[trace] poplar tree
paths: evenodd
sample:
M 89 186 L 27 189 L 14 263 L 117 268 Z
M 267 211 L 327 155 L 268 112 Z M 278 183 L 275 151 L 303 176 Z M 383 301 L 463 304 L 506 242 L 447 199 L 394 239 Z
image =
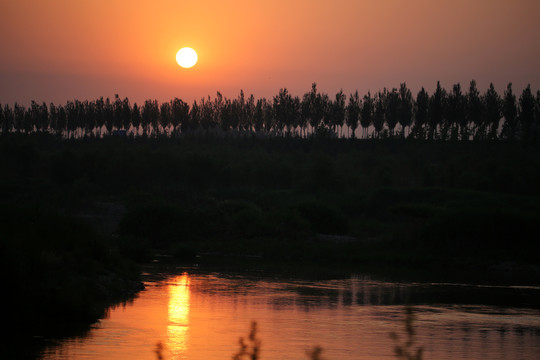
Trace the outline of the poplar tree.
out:
M 484 96 L 484 101 L 486 108 L 486 126 L 489 127 L 489 131 L 488 135 L 489 139 L 496 139 L 500 121 L 502 114 L 502 101 L 500 97 L 494 88 L 493 84 L 490 82 L 490 86 Z
M 519 99 L 519 121 L 522 131 L 523 135 L 522 139 L 526 141 L 530 141 L 531 139 L 532 127 L 534 123 L 534 116 L 536 101 L 533 95 L 529 84 L 523 91 Z
M 13 130 L 14 120 L 14 113 L 11 107 L 10 107 L 6 104 L 4 107 L 3 113 L 4 121 L 2 125 L 2 133 L 7 133 Z
M 407 88 L 406 83 L 400 84 L 399 97 L 399 123 L 402 129 L 402 137 L 406 136 L 405 132 L 406 128 L 411 126 L 412 119 L 413 113 L 413 100 L 411 91 Z
M 360 120 L 360 124 L 363 130 L 363 138 L 367 138 L 369 125 L 372 125 L 375 109 L 375 99 L 372 97 L 370 92 L 368 90 L 368 93 L 364 95 L 361 105 Z
M 414 123 L 412 131 L 415 138 L 420 139 L 425 139 L 425 127 L 428 121 L 429 101 L 430 98 L 423 86 L 418 93 L 416 98 L 416 102 L 414 118 Z
M 435 139 L 437 135 L 437 128 L 440 127 L 445 119 L 445 113 L 446 109 L 447 97 L 446 90 L 442 88 L 438 80 L 437 86 L 435 91 L 430 98 L 429 104 L 428 121 L 429 127 L 428 132 L 428 136 L 429 140 Z
M 330 119 L 329 123 L 333 130 L 335 133 L 338 127 L 342 128 L 345 121 L 346 106 L 345 105 L 346 100 L 346 96 L 341 89 L 335 96 L 335 100 L 330 103 Z
M 0 102 L 0 133 L 5 133 L 6 131 L 5 132 L 6 121 L 4 112 L 4 108 Z
M 309 123 L 312 127 L 312 131 L 315 132 L 321 123 L 326 113 L 327 113 L 328 97 L 326 94 L 322 94 L 317 91 L 317 87 L 316 83 L 312 83 L 312 88 L 310 92 L 304 94 L 302 101 L 302 115 L 308 118 Z
M 194 100 L 189 113 L 189 121 L 182 123 L 181 128 L 182 132 L 185 133 L 196 130 L 199 126 L 200 120 L 200 111 L 199 106 L 196 100 Z
M 380 137 L 386 120 L 386 108 L 388 91 L 385 87 L 382 92 L 378 92 L 375 98 L 374 103 L 373 124 L 377 137 Z
M 469 90 L 467 94 L 467 116 L 468 118 L 467 123 L 467 127 L 471 126 L 474 128 L 473 132 L 473 136 L 476 136 L 476 132 L 478 132 L 478 129 L 482 127 L 483 120 L 484 114 L 484 105 L 480 96 L 480 94 L 476 86 L 476 80 L 471 80 Z
M 461 85 L 458 83 L 453 85 L 452 92 L 448 96 L 448 117 L 447 122 L 451 128 L 451 139 L 457 140 L 458 136 L 458 130 L 462 141 L 463 140 L 466 140 L 468 135 L 467 134 L 467 119 L 466 115 L 467 107 L 467 100 L 465 96 L 461 90 Z
M 385 116 L 389 131 L 391 137 L 394 135 L 395 126 L 396 126 L 399 120 L 399 115 L 400 101 L 399 94 L 394 87 L 390 92 L 387 93 L 386 102 L 386 112 Z
M 166 134 L 169 127 L 171 123 L 172 112 L 171 111 L 171 106 L 169 102 L 163 102 L 159 107 L 159 118 L 158 129 L 156 129 L 158 134 L 160 133 L 159 128 L 163 129 L 164 133 Z
M 501 138 L 513 140 L 515 138 L 518 124 L 517 119 L 518 112 L 516 102 L 516 97 L 513 93 L 512 87 L 512 83 L 509 83 L 504 93 L 502 109 L 502 113 L 504 117 L 504 122 L 501 135 Z
M 357 90 L 354 94 L 350 94 L 349 99 L 346 110 L 347 112 L 347 118 L 346 122 L 348 127 L 352 132 L 351 137 L 355 139 L 355 132 L 358 125 L 359 118 L 360 112 L 360 101 L 358 92 Z
M 181 124 L 188 120 L 189 112 L 189 105 L 185 102 L 178 98 L 174 98 L 170 103 L 171 109 L 171 123 L 173 127 L 173 132 L 178 133 L 180 130 Z
M 135 136 L 138 136 L 142 119 L 140 109 L 136 102 L 135 104 L 134 102 L 133 107 L 131 114 L 131 123 L 134 129 Z

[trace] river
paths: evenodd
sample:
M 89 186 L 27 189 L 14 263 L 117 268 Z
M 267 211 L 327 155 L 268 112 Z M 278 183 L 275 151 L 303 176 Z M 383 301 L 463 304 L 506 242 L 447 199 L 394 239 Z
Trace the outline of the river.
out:
M 540 352 L 540 287 L 487 286 L 462 284 L 385 281 L 362 276 L 333 280 L 309 280 L 249 274 L 231 275 L 201 272 L 195 269 L 179 269 L 168 273 L 151 272 L 144 274 L 146 289 L 130 302 L 110 309 L 108 316 L 95 324 L 85 337 L 64 339 L 60 344 L 46 348 L 42 355 L 44 360 L 85 359 L 158 359 L 158 353 L 164 359 L 230 359 L 239 349 L 239 338 L 248 336 L 252 320 L 257 322 L 257 337 L 260 341 L 260 360 L 308 359 L 306 352 L 316 346 L 323 348 L 322 357 L 328 360 L 367 359 L 394 359 L 394 345 L 405 342 L 405 304 L 411 304 L 414 312 L 415 343 L 412 348 L 422 347 L 426 359 L 539 359 Z M 390 337 L 392 331 L 399 336 L 399 341 Z

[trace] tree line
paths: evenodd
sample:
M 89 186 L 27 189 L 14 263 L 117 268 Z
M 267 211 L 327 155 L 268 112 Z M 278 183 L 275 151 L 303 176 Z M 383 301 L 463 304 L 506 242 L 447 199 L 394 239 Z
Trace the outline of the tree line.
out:
M 192 134 L 287 136 L 305 137 L 315 135 L 356 138 L 381 138 L 396 137 L 433 140 L 534 140 L 540 137 L 540 89 L 535 96 L 529 84 L 517 98 L 510 82 L 501 97 L 492 84 L 483 94 L 478 89 L 473 79 L 465 92 L 459 83 L 454 85 L 449 92 L 438 83 L 434 92 L 430 94 L 423 88 L 414 96 L 403 82 L 399 87 L 361 95 L 357 92 L 347 95 L 341 90 L 333 98 L 317 89 L 316 82 L 302 97 L 294 96 L 285 88 L 280 89 L 277 95 L 270 99 L 246 96 L 241 89 L 239 96 L 233 99 L 225 98 L 219 91 L 213 99 L 209 96 L 189 104 L 178 98 L 160 104 L 157 100 L 146 100 L 144 104 L 130 103 L 129 98 L 101 98 L 91 101 L 69 101 L 64 105 L 60 105 L 32 102 L 30 106 L 0 104 L 0 132 L 4 134 L 13 132 L 22 133 L 47 132 L 62 138 L 102 137 L 115 134 L 152 137 L 161 136 L 188 136 Z

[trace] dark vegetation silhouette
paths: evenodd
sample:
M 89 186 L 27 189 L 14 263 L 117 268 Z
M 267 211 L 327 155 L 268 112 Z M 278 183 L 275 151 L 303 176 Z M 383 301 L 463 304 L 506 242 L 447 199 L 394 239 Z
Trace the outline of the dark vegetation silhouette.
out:
M 509 84 L 502 97 L 491 87 L 481 94 L 473 80 L 466 92 L 457 83 L 449 93 L 439 85 L 431 96 L 423 89 L 413 95 L 404 83 L 399 88 L 360 95 L 339 93 L 333 98 L 319 91 L 315 83 L 300 99 L 283 88 L 271 101 L 241 94 L 236 98 L 208 97 L 189 105 L 178 98 L 164 104 L 150 99 L 139 105 L 120 98 L 69 102 L 63 105 L 0 106 L 0 265 L 9 293 L 7 323 L 13 336 L 51 328 L 50 324 L 74 321 L 90 322 L 104 312 L 110 300 L 124 299 L 140 289 L 138 265 L 151 261 L 156 253 L 165 253 L 182 262 L 235 270 L 257 267 L 276 272 L 301 271 L 312 273 L 339 274 L 362 271 L 419 278 L 538 284 L 540 261 L 540 149 L 538 145 L 540 97 L 528 87 L 517 97 Z
M 0 106 L 0 133 L 21 133 L 48 132 L 63 138 L 103 137 L 112 134 L 151 137 L 162 136 L 181 137 L 205 134 L 220 136 L 254 135 L 259 136 L 296 136 L 303 137 L 317 135 L 336 137 L 345 137 L 344 126 L 348 137 L 356 138 L 356 128 L 361 127 L 361 138 L 411 138 L 421 140 L 510 140 L 537 141 L 540 131 L 540 90 L 534 95 L 529 84 L 518 98 L 512 93 L 512 83 L 508 84 L 504 96 L 499 96 L 492 83 L 482 95 L 472 80 L 467 92 L 463 94 L 460 83 L 455 84 L 449 93 L 438 81 L 435 91 L 430 95 L 422 88 L 415 97 L 403 82 L 398 89 L 384 89 L 373 95 L 369 92 L 362 97 L 356 92 L 348 97 L 340 90 L 333 99 L 318 90 L 314 82 L 310 91 L 300 97 L 294 96 L 285 88 L 271 99 L 255 99 L 253 95 L 246 97 L 242 90 L 236 99 L 225 98 L 218 92 L 215 98 L 207 97 L 193 102 L 192 106 L 177 98 L 160 104 L 157 100 L 146 100 L 143 105 L 131 104 L 127 98 L 121 99 L 117 94 L 112 101 L 108 98 L 89 101 L 74 100 L 62 105 L 32 102 L 27 108 L 18 104 Z
M 2 351 L 6 358 L 28 359 L 37 358 L 45 337 L 81 336 L 87 332 L 90 324 L 105 316 L 109 306 L 128 300 L 142 289 L 139 266 L 116 251 L 111 251 L 111 244 L 106 238 L 96 233 L 95 229 L 77 218 L 58 213 L 53 209 L 42 209 L 43 205 L 15 204 L 2 201 L 0 205 L 0 268 L 4 277 L 2 303 L 5 309 L 3 319 L 10 331 L 3 333 L 3 342 L 11 344 Z
M 333 271 L 417 271 L 435 276 L 480 277 L 490 274 L 495 281 L 536 281 L 538 277 L 540 223 L 540 148 L 520 142 L 404 141 L 400 139 L 356 140 L 320 137 L 296 138 L 230 138 L 196 137 L 183 139 L 110 136 L 102 139 L 56 140 L 53 135 L 12 133 L 0 135 L 0 204 L 7 213 L 13 208 L 21 209 L 17 227 L 0 227 L 2 238 L 5 271 L 24 278 L 29 264 L 38 268 L 40 263 L 17 260 L 26 256 L 46 259 L 48 250 L 36 247 L 30 252 L 23 251 L 23 242 L 6 240 L 29 237 L 24 231 L 38 225 L 35 219 L 47 214 L 57 216 L 61 234 L 74 234 L 69 228 L 71 221 L 82 222 L 105 238 L 96 242 L 113 249 L 113 253 L 141 262 L 150 261 L 156 251 L 167 252 L 184 261 L 201 263 L 229 262 L 231 266 L 248 267 L 250 262 L 276 268 L 299 265 Z M 69 252 L 62 260 L 68 262 L 71 243 L 67 240 L 60 244 L 52 243 L 50 251 Z M 32 240 L 47 246 L 48 236 Z

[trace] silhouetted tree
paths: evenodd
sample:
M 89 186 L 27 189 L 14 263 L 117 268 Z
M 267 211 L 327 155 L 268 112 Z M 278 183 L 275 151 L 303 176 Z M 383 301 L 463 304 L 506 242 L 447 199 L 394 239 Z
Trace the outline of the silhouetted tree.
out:
M 429 106 L 429 101 L 430 97 L 423 87 L 422 87 L 420 91 L 418 92 L 416 100 L 415 113 L 415 120 L 414 125 L 412 131 L 415 138 L 420 139 L 425 139 L 425 128 L 427 124 L 428 120 Z
M 159 124 L 160 128 L 167 134 L 167 130 L 168 130 L 171 124 L 171 120 L 172 116 L 171 106 L 169 102 L 165 102 L 160 105 L 160 115 L 159 120 L 160 118 Z
M 442 88 L 438 80 L 437 86 L 435 91 L 430 98 L 429 104 L 428 121 L 429 126 L 428 133 L 428 139 L 431 140 L 435 139 L 437 135 L 437 128 L 442 125 L 446 109 L 447 97 L 446 90 Z
M 139 135 L 140 127 L 140 126 L 142 122 L 142 116 L 139 107 L 135 102 L 131 113 L 131 123 L 134 130 L 135 137 Z
M 39 115 L 39 106 L 35 101 L 31 101 L 31 106 L 25 109 L 23 128 L 25 133 L 29 134 L 29 133 L 33 132 L 37 123 L 37 119 Z
M 496 139 L 500 121 L 502 114 L 502 102 L 500 97 L 494 88 L 493 84 L 490 82 L 490 86 L 484 96 L 486 124 L 489 128 L 488 138 L 492 139 Z
M 64 106 L 59 106 L 58 109 L 58 113 L 57 128 L 56 130 L 57 136 L 65 136 L 63 135 L 67 133 L 67 114 L 66 110 Z
M 337 127 L 342 128 L 344 124 L 345 120 L 346 107 L 345 106 L 346 96 L 341 89 L 335 96 L 335 100 L 330 103 L 329 118 L 329 123 L 334 133 L 337 133 Z
M 327 112 L 328 101 L 328 97 L 326 94 L 322 94 L 317 91 L 316 83 L 312 83 L 312 88 L 310 92 L 304 94 L 302 101 L 302 116 L 306 117 L 310 125 L 311 125 L 312 131 L 316 131 L 323 119 L 323 118 Z
M 14 123 L 15 119 L 14 118 L 14 112 L 12 108 L 5 104 L 4 109 L 4 124 L 2 127 L 2 132 L 5 133 L 12 131 L 13 131 Z
M 238 122 L 238 130 L 241 132 L 245 132 L 249 127 L 250 126 L 247 111 L 247 102 L 243 90 L 240 90 L 240 94 L 237 99 L 236 114 L 237 112 Z
M 232 101 L 229 99 L 225 99 L 222 106 L 221 111 L 221 128 L 225 131 L 227 131 L 231 129 L 233 121 L 232 116 L 233 118 L 233 108 Z
M 279 93 L 274 98 L 273 108 L 276 119 L 276 124 L 280 133 L 282 132 L 284 125 L 287 129 L 287 133 L 290 134 L 291 133 L 291 129 L 295 123 L 300 111 L 300 103 L 299 99 L 295 100 L 290 94 L 287 89 L 280 89 Z
M 6 125 L 6 121 L 4 113 L 4 108 L 0 102 L 0 132 L 2 133 L 6 133 L 5 127 Z
M 225 108 L 227 104 L 227 100 L 223 98 L 222 94 L 218 91 L 212 103 L 209 96 L 208 98 L 208 102 L 211 106 L 212 114 L 210 123 L 212 124 L 212 127 L 216 126 L 220 126 L 224 129 L 222 125 L 223 119 L 223 115 L 226 110 Z
M 255 107 L 256 109 L 255 99 L 253 94 L 251 94 L 248 98 L 245 104 L 244 113 L 244 119 L 243 123 L 244 131 L 252 132 L 254 128 L 255 118 Z M 299 103 L 298 106 L 299 108 Z M 296 123 L 295 126 L 297 125 Z
M 466 115 L 467 107 L 467 99 L 463 93 L 462 93 L 460 84 L 458 83 L 453 85 L 452 92 L 448 96 L 448 110 L 447 112 L 448 118 L 446 122 L 450 127 L 451 135 L 451 139 L 456 140 L 458 139 L 458 132 L 462 140 L 466 140 L 468 135 L 467 132 L 467 119 Z
M 75 102 L 77 115 L 75 129 L 75 137 L 79 138 L 80 137 L 84 138 L 87 135 L 85 131 L 87 124 L 90 120 L 88 116 L 88 107 L 90 106 L 87 100 L 83 102 L 76 100 Z
M 529 84 L 523 91 L 519 99 L 520 110 L 519 113 L 519 120 L 523 135 L 522 137 L 526 142 L 531 140 L 532 127 L 534 122 L 535 108 L 536 102 L 531 90 Z
M 25 123 L 24 127 L 26 133 L 29 133 L 33 131 L 38 123 L 39 111 L 39 105 L 35 101 L 31 101 L 31 103 L 30 107 L 26 110 L 25 119 Z
M 380 137 L 386 120 L 386 112 L 387 98 L 388 92 L 386 88 L 382 92 L 378 92 L 374 100 L 373 126 L 377 137 Z
M 346 122 L 348 127 L 351 131 L 351 137 L 353 138 L 357 137 L 355 135 L 356 128 L 358 127 L 358 123 L 360 114 L 360 100 L 359 95 L 357 90 L 354 94 L 350 94 L 349 99 L 347 106 L 347 117 Z
M 24 106 L 19 105 L 16 101 L 13 108 L 14 119 L 13 126 L 15 131 L 18 132 L 22 132 L 24 129 L 25 114 L 25 110 Z
M 207 99 L 203 98 L 201 99 L 200 108 L 200 125 L 208 134 L 210 131 L 210 129 L 214 127 L 214 105 L 209 95 Z M 233 128 L 237 128 L 238 124 L 238 118 L 236 118 L 236 121 Z
M 105 119 L 105 103 L 103 99 L 103 97 L 102 97 L 95 102 L 95 108 L 96 122 L 98 138 L 99 137 L 103 136 L 102 135 L 103 128 L 105 124 L 106 120 Z
M 128 98 L 121 99 L 116 93 L 113 104 L 109 98 L 90 101 L 69 100 L 65 106 L 32 102 L 28 108 L 15 103 L 12 109 L 9 105 L 0 105 L 0 132 L 5 133 L 13 131 L 27 134 L 47 131 L 65 138 L 78 138 L 90 136 L 103 136 L 103 128 L 110 134 L 115 129 L 133 130 L 134 134 L 159 135 L 160 129 L 166 130 L 172 136 L 181 132 L 186 135 L 190 132 L 202 128 L 208 133 L 219 125 L 223 130 L 243 134 L 255 132 L 259 134 L 266 133 L 298 135 L 307 136 L 309 125 L 313 132 L 320 131 L 338 133 L 340 137 L 345 123 L 355 138 L 355 131 L 360 124 L 363 138 L 368 137 L 368 128 L 373 125 L 375 137 L 394 135 L 396 124 L 400 124 L 402 137 L 406 137 L 407 127 L 411 127 L 409 136 L 424 140 L 427 130 L 429 139 L 457 139 L 468 140 L 472 135 L 474 139 L 497 139 L 502 119 L 501 139 L 521 139 L 529 141 L 540 137 L 540 90 L 535 96 L 528 85 L 523 91 L 518 102 L 512 91 L 512 83 L 508 84 L 503 99 L 498 95 L 492 83 L 482 96 L 476 88 L 476 82 L 472 80 L 467 94 L 463 94 L 459 83 L 454 85 L 451 92 L 447 94 L 438 81 L 436 90 L 430 97 L 423 87 L 414 100 L 405 83 L 400 84 L 400 88 L 389 91 L 385 88 L 373 97 L 369 91 L 361 100 L 357 91 L 349 96 L 348 103 L 343 91 L 339 91 L 334 100 L 329 100 L 328 95 L 318 92 L 316 84 L 301 99 L 290 94 L 287 89 L 282 89 L 271 101 L 256 99 L 252 94 L 246 99 L 242 89 L 237 99 L 225 99 L 219 91 L 213 101 L 209 96 L 191 106 L 177 98 L 162 104 L 154 100 L 147 100 L 142 107 L 135 104 L 131 106 Z
M 173 132 L 177 133 L 180 129 L 181 124 L 187 120 L 189 115 L 189 105 L 180 99 L 176 98 L 171 101 L 170 105 L 171 107 L 171 123 L 173 127 Z
M 15 103 L 13 108 L 14 118 L 14 130 L 19 133 L 25 132 L 24 131 L 25 127 L 25 123 L 26 109 L 24 106 L 20 105 L 17 103 Z
M 293 126 L 296 128 L 300 124 L 301 112 L 301 107 L 302 107 L 300 98 L 298 96 L 294 96 L 290 111 L 291 113 Z
M 122 116 L 121 123 L 121 129 L 128 130 L 129 130 L 130 126 L 131 126 L 132 112 L 132 108 L 129 100 L 126 96 L 122 101 L 122 109 L 121 118 Z
M 58 116 L 58 108 L 51 102 L 49 106 L 49 121 L 48 132 L 51 133 L 55 133 L 57 128 Z
M 400 100 L 399 94 L 394 87 L 390 92 L 387 93 L 386 100 L 386 112 L 385 116 L 389 131 L 391 137 L 394 135 L 395 126 L 396 126 L 399 120 Z
M 275 122 L 275 118 L 274 109 L 271 101 L 264 101 L 263 104 L 263 113 L 264 117 L 263 119 L 264 127 L 267 133 L 269 133 L 273 130 Z
M 516 97 L 513 93 L 512 88 L 512 83 L 509 83 L 506 90 L 504 94 L 502 109 L 502 113 L 505 119 L 502 130 L 501 137 L 505 139 L 514 139 L 516 135 L 518 123 L 517 120 L 518 109 L 517 111 Z
M 264 126 L 264 104 L 267 100 L 263 98 L 261 99 L 257 99 L 254 112 L 254 122 L 253 120 L 254 131 L 257 133 L 261 132 Z
M 65 108 L 66 114 L 66 119 L 67 137 L 71 139 L 74 135 L 75 131 L 77 127 L 77 116 L 78 118 L 77 108 L 74 102 L 70 101 L 69 100 L 66 104 Z M 112 109 L 111 111 L 111 116 L 112 114 Z
M 467 103 L 468 107 L 467 111 L 468 123 L 468 127 L 472 126 L 474 128 L 473 135 L 476 136 L 478 129 L 482 127 L 484 116 L 485 108 L 479 92 L 476 86 L 476 80 L 471 80 L 469 90 L 467 94 Z
M 199 105 L 198 105 L 196 100 L 195 100 L 192 105 L 190 110 L 189 117 L 189 121 L 182 123 L 181 128 L 183 133 L 188 133 L 188 132 L 196 130 L 199 126 L 200 122 L 200 114 Z
M 412 120 L 414 103 L 411 91 L 407 88 L 406 83 L 400 84 L 399 97 L 399 116 L 398 120 L 402 129 L 402 137 L 406 137 L 405 131 L 407 127 L 410 127 Z
M 238 130 L 241 122 L 241 118 L 243 115 L 243 106 L 242 101 L 243 103 L 243 98 L 239 97 L 239 98 L 234 99 L 231 101 L 230 108 L 230 117 L 229 121 L 230 125 L 230 128 L 236 131 Z
M 85 105 L 85 121 L 83 125 L 84 125 L 84 136 L 93 136 L 93 132 L 96 127 L 96 109 L 95 102 L 86 102 Z
M 155 134 L 159 119 L 159 112 L 160 114 L 159 106 L 157 100 L 146 100 L 143 107 L 142 112 L 142 118 L 143 136 L 150 136 L 153 134 Z
M 152 134 L 154 137 L 159 135 L 160 131 L 161 115 L 161 111 L 159 103 L 157 100 L 152 100 L 149 102 L 150 108 L 150 122 Z
M 43 103 L 36 108 L 37 112 L 38 112 L 36 118 L 36 129 L 41 132 L 48 131 L 49 125 L 49 111 L 48 107 L 44 101 Z
M 372 97 L 370 92 L 368 90 L 368 93 L 364 95 L 361 105 L 360 118 L 360 124 L 362 128 L 362 138 L 368 138 L 368 130 L 369 126 L 371 126 L 373 122 L 373 118 L 375 110 L 375 99 Z
M 116 95 L 115 93 L 115 97 L 113 105 L 113 125 L 109 130 L 110 133 L 112 129 L 121 129 L 123 126 L 123 106 L 122 101 L 117 93 Z
M 106 129 L 108 134 L 111 136 L 114 123 L 114 110 L 109 98 L 108 97 L 105 99 L 104 106 L 104 125 Z
M 31 114 L 31 108 L 27 109 L 26 108 L 24 112 L 23 113 L 23 122 L 22 124 L 23 132 L 27 134 L 31 133 L 33 128 L 33 124 L 32 119 L 33 121 Z
M 533 124 L 533 128 L 532 135 L 534 140 L 539 140 L 540 138 L 540 90 L 537 91 L 536 100 L 535 113 Z

